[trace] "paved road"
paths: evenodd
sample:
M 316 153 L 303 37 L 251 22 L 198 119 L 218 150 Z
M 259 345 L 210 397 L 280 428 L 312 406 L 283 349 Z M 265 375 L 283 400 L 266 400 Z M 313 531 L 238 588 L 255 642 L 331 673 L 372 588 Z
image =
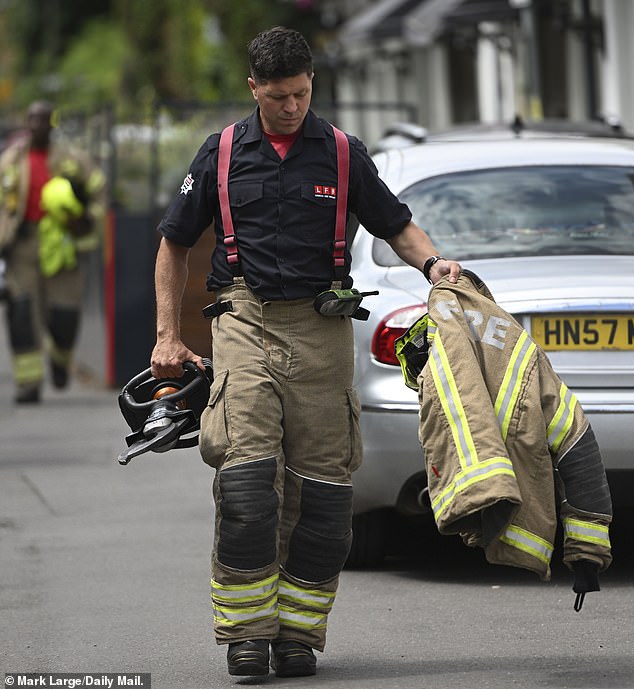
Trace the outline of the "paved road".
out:
M 199 460 L 195 449 L 147 455 L 122 468 L 115 462 L 127 428 L 116 409 L 116 393 L 76 382 L 65 395 L 46 389 L 43 405 L 33 408 L 13 408 L 3 333 L 0 329 L 0 679 L 4 672 L 151 672 L 153 689 L 199 689 L 257 684 L 364 689 L 539 689 L 546 687 L 577 689 L 633 689 L 634 681 L 634 561 L 628 533 L 634 520 L 625 512 L 617 521 L 616 564 L 603 578 L 603 592 L 589 595 L 582 613 L 574 613 L 570 577 L 556 562 L 553 583 L 541 584 L 529 573 L 484 565 L 479 553 L 425 529 L 418 536 L 420 551 L 426 542 L 435 555 L 427 560 L 397 557 L 375 572 L 345 571 L 331 623 L 327 652 L 319 658 L 318 676 L 299 680 L 237 680 L 226 675 L 223 649 L 216 648 L 211 635 L 208 572 L 211 531 L 210 472 Z

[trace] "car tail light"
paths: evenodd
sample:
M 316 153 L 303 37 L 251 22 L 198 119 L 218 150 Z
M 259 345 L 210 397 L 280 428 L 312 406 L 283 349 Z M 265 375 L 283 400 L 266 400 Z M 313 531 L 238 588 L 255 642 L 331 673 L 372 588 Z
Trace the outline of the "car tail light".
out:
M 396 339 L 406 332 L 410 326 L 426 313 L 427 309 L 426 304 L 419 304 L 396 310 L 387 315 L 380 323 L 375 332 L 372 341 L 372 354 L 376 360 L 382 363 L 391 365 L 398 366 L 399 364 L 394 351 L 394 343 Z

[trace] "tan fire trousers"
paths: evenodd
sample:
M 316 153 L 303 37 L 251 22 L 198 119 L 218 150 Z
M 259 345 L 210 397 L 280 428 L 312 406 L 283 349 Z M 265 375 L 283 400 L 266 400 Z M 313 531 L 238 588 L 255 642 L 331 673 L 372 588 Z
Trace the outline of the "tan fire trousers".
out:
M 63 270 L 51 277 L 45 278 L 40 271 L 38 227 L 36 223 L 26 223 L 21 226 L 18 236 L 7 257 L 7 286 L 9 290 L 8 326 L 12 351 L 13 373 L 16 386 L 28 388 L 41 385 L 45 374 L 45 353 L 57 363 L 65 368 L 69 366 L 78 329 L 82 295 L 83 277 L 79 267 L 72 270 Z
M 348 317 L 325 317 L 317 314 L 310 299 L 271 303 L 256 297 L 239 277 L 234 285 L 219 291 L 218 301 L 231 300 L 233 309 L 212 320 L 214 376 L 209 403 L 201 418 L 200 450 L 204 461 L 216 469 L 214 492 L 216 511 L 214 545 L 212 557 L 212 596 L 217 643 L 259 638 L 300 640 L 321 651 L 325 643 L 327 617 L 334 602 L 339 573 L 345 562 L 351 542 L 352 492 L 351 475 L 361 462 L 358 397 L 352 388 L 353 366 L 352 326 Z

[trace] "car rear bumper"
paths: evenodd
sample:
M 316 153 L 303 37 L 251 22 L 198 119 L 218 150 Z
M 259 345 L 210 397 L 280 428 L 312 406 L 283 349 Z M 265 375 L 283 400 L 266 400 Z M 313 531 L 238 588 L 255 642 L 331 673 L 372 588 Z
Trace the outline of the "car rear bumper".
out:
M 361 420 L 364 449 L 364 459 L 362 465 L 354 475 L 355 497 L 354 508 L 357 513 L 384 507 L 396 507 L 402 487 L 413 476 L 425 470 L 423 451 L 418 440 L 418 404 L 401 403 L 371 406 L 363 405 Z M 576 391 L 577 396 L 595 433 L 606 470 L 634 471 L 634 455 L 631 448 L 632 429 L 634 425 L 634 400 L 631 393 L 627 391 L 608 397 L 603 393 L 592 391 Z
M 632 430 L 634 426 L 634 394 L 631 390 L 611 391 L 609 395 L 602 391 L 586 390 L 575 390 L 575 395 L 584 410 L 596 436 L 606 470 L 626 470 L 634 472 L 634 455 L 632 451 Z

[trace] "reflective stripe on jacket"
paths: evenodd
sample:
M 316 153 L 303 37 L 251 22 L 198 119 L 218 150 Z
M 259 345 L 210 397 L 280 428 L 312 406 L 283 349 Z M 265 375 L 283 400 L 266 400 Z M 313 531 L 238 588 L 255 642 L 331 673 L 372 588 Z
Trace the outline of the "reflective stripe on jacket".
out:
M 447 534 L 460 534 L 468 545 L 484 547 L 487 561 L 530 569 L 548 581 L 557 523 L 556 479 L 564 528 L 564 561 L 569 567 L 574 560 L 589 559 L 605 569 L 611 562 L 608 528 L 611 518 L 611 501 L 601 457 L 591 427 L 577 399 L 553 370 L 546 355 L 514 318 L 496 304 L 487 286 L 467 270 L 455 284 L 443 279 L 432 288 L 429 299 L 429 359 L 419 377 L 420 419 L 419 435 L 425 454 L 431 502 L 439 532 Z

